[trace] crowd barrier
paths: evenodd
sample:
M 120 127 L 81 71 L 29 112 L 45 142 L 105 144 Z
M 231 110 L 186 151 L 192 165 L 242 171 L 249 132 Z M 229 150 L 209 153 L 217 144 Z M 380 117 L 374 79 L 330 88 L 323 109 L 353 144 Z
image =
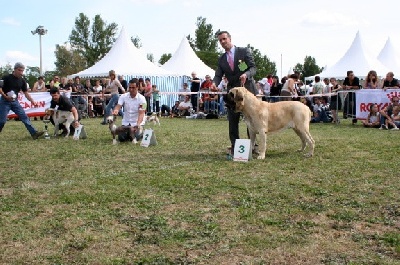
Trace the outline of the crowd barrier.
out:
M 377 104 L 379 110 L 384 108 L 390 104 L 390 99 L 394 96 L 400 96 L 400 89 L 389 89 L 385 90 L 379 89 L 361 89 L 359 90 L 354 90 L 340 91 L 336 93 L 300 96 L 298 98 L 305 97 L 311 98 L 318 96 L 324 96 L 329 98 L 334 95 L 338 95 L 342 108 L 338 106 L 337 110 L 342 110 L 346 108 L 349 110 L 355 110 L 349 114 L 358 119 L 365 119 L 368 115 L 370 106 L 373 104 Z M 18 94 L 18 98 L 17 99 L 29 117 L 40 116 L 45 116 L 45 109 L 50 107 L 51 97 L 48 92 L 31 92 L 30 94 L 33 99 L 37 102 L 37 106 L 33 106 L 25 97 L 23 93 Z M 173 106 L 175 101 L 179 99 L 179 95 L 188 95 L 197 94 L 198 101 L 203 93 L 224 95 L 227 92 L 211 92 L 202 90 L 198 92 L 160 92 L 161 99 L 160 102 L 160 106 L 165 104 L 171 107 Z M 87 102 L 89 97 L 101 97 L 101 94 L 91 94 L 77 95 L 73 93 L 66 93 L 66 96 L 72 98 L 78 96 L 85 98 Z M 346 101 L 346 99 L 352 92 L 355 96 L 354 107 L 351 101 Z M 7 118 L 13 118 L 16 116 L 11 110 Z M 111 96 L 106 94 L 106 97 Z M 284 98 L 280 96 L 277 98 Z

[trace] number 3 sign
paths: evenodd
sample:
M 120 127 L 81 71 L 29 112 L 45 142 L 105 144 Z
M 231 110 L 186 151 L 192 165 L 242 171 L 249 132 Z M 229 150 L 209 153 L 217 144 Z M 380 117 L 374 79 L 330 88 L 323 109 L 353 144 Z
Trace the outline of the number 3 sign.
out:
M 252 150 L 251 149 L 250 143 L 250 139 L 236 139 L 234 151 L 234 154 L 233 161 L 241 161 L 246 162 L 251 159 Z

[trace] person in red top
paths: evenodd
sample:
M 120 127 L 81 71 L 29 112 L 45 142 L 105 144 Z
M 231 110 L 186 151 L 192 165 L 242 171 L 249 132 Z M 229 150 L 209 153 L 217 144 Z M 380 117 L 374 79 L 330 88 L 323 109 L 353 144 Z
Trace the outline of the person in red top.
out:
M 145 86 L 144 95 L 146 99 L 147 105 L 146 113 L 147 113 L 151 112 L 151 108 L 150 101 L 152 94 L 152 86 L 151 82 L 149 78 L 146 78 L 145 81 Z
M 204 106 L 204 110 L 207 114 L 208 113 L 210 112 L 210 106 L 211 108 L 211 112 L 213 112 L 217 109 L 218 95 L 219 94 L 212 94 L 205 92 L 206 93 L 202 93 L 202 99 Z M 218 92 L 218 91 L 217 87 L 213 86 L 213 81 L 212 81 L 210 76 L 206 75 L 204 80 L 201 85 L 200 89 L 202 90 L 206 90 L 209 92 Z

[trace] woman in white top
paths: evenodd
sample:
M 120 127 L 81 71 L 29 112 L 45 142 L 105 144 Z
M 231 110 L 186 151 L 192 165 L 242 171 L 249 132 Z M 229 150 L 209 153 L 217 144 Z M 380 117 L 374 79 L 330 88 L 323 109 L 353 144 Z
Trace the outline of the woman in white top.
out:
M 110 81 L 103 91 L 102 95 L 103 95 L 104 98 L 104 92 L 108 92 L 111 93 L 111 97 L 109 102 L 106 107 L 104 113 L 104 119 L 102 123 L 100 124 L 105 125 L 107 125 L 106 120 L 107 116 L 111 115 L 112 108 L 113 110 L 116 105 L 117 105 L 119 97 L 119 93 L 118 88 L 121 89 L 122 93 L 125 93 L 125 89 L 124 89 L 119 81 L 116 77 L 115 71 L 110 69 L 109 73 Z
M 39 76 L 38 79 L 37 83 L 36 81 L 32 89 L 32 92 L 47 92 L 47 89 L 45 85 L 44 78 L 43 76 Z
M 281 101 L 291 101 L 292 99 L 292 97 L 297 97 L 297 92 L 295 86 L 296 81 L 297 83 L 298 77 L 296 74 L 291 74 L 287 80 L 284 84 L 282 88 L 280 96 L 282 96 Z

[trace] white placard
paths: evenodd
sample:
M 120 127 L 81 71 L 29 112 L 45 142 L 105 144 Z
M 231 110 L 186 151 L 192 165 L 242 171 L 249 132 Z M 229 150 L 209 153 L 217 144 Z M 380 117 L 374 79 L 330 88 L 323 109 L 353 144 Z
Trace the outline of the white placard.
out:
M 141 146 L 146 147 L 150 146 L 151 145 L 156 145 L 157 143 L 157 142 L 154 131 L 151 129 L 145 129 L 143 133 L 143 138 L 141 142 Z
M 85 139 L 87 138 L 86 131 L 85 133 L 84 126 L 80 124 L 76 129 L 75 127 L 75 131 L 73 137 L 74 140 Z
M 235 144 L 233 161 L 239 161 L 246 162 L 250 160 L 251 158 L 252 152 L 251 147 L 251 143 L 250 139 L 236 139 Z

